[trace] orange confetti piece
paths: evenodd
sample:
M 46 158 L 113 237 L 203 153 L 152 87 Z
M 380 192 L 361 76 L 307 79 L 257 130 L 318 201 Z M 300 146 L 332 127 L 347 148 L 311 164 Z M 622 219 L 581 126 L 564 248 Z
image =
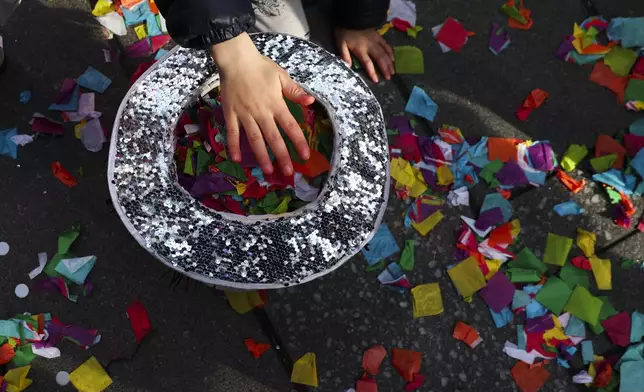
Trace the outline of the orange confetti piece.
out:
M 509 200 L 512 194 L 513 193 L 509 190 L 505 190 L 501 188 L 496 188 L 496 191 L 500 194 L 501 194 L 504 199 Z
M 575 194 L 582 190 L 585 186 L 585 180 L 581 179 L 578 181 L 574 179 L 566 173 L 561 170 L 556 171 L 556 175 L 560 180 L 563 185 L 569 190 Z
M 550 375 L 544 366 L 527 365 L 527 363 L 520 361 L 512 368 L 511 373 L 517 385 L 522 392 L 537 392 L 544 384 Z
M 294 171 L 299 172 L 303 174 L 308 177 L 313 178 L 318 176 L 325 172 L 329 171 L 330 167 L 330 163 L 321 153 L 315 150 L 310 150 L 310 157 L 304 164 L 300 164 L 293 162 Z
M 456 325 L 452 335 L 452 337 L 456 339 L 464 342 L 473 349 L 482 342 L 482 339 L 477 331 L 472 327 L 465 323 L 459 321 Z
M 415 375 L 419 373 L 421 364 L 422 356 L 420 352 L 405 349 L 393 348 L 392 351 L 392 364 L 394 367 L 405 381 L 409 382 L 413 381 Z
M 518 141 L 517 139 L 489 137 L 488 140 L 488 158 L 492 161 L 499 158 L 502 162 L 517 161 L 517 147 Z
M 78 181 L 63 167 L 61 163 L 57 161 L 52 163 L 52 170 L 55 177 L 61 182 L 67 186 L 71 188 L 78 185 Z
M 248 351 L 252 353 L 252 354 L 255 359 L 259 359 L 267 350 L 272 347 L 268 344 L 256 342 L 251 338 L 248 338 L 243 340 Z
M 8 363 L 12 360 L 15 355 L 15 353 L 13 347 L 8 343 L 3 344 L 5 345 L 0 346 L 0 365 L 2 365 Z M 0 381 L 0 385 L 2 383 L 1 379 Z

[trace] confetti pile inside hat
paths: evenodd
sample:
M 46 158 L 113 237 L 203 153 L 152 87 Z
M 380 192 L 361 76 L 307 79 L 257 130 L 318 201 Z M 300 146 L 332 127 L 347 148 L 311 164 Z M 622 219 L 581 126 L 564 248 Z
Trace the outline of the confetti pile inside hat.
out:
M 240 129 L 241 164 L 228 159 L 225 122 L 218 89 L 214 89 L 207 97 L 201 99 L 182 115 L 176 129 L 177 140 L 175 150 L 179 183 L 204 205 L 218 211 L 224 211 L 241 215 L 279 214 L 296 210 L 317 198 L 328 175 L 333 148 L 333 133 L 331 123 L 322 105 L 316 103 L 310 106 L 301 106 L 287 101 L 288 107 L 299 124 L 311 150 L 311 158 L 305 161 L 301 160 L 288 136 L 283 134 L 295 171 L 288 177 L 277 168 L 270 176 L 262 172 L 251 148 L 244 130 Z

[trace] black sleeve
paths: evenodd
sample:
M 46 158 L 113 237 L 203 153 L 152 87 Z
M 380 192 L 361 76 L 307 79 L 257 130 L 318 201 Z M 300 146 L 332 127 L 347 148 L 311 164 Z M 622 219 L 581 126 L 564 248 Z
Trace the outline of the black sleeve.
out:
M 390 0 L 334 0 L 332 13 L 334 24 L 339 27 L 357 30 L 378 27 L 385 21 L 389 5 Z
M 166 20 L 168 32 L 175 42 L 184 47 L 203 49 L 218 43 L 231 39 L 253 27 L 255 23 L 255 17 L 250 0 L 157 0 L 156 3 L 159 10 Z

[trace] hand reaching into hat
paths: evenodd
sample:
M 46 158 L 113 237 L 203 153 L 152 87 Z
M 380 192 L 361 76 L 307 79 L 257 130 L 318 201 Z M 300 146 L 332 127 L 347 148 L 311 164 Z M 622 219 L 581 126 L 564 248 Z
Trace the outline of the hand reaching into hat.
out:
M 376 63 L 383 77 L 388 80 L 395 74 L 394 63 L 394 53 L 391 47 L 383 37 L 378 33 L 376 29 L 356 30 L 339 29 L 336 32 L 337 45 L 343 60 L 351 66 L 352 62 L 351 53 L 359 60 L 370 78 L 375 84 L 379 81 L 374 64 Z
M 289 177 L 293 172 L 293 166 L 288 150 L 278 129 L 277 123 L 291 140 L 301 158 L 307 160 L 310 155 L 309 147 L 299 125 L 291 114 L 283 98 L 284 97 L 298 104 L 310 106 L 315 100 L 292 80 L 286 71 L 269 59 L 259 53 L 248 34 L 244 33 L 236 37 L 211 47 L 211 54 L 220 69 L 222 102 L 227 126 L 227 143 L 231 161 L 241 162 L 240 139 L 240 125 L 244 128 L 253 151 L 264 173 L 271 174 L 274 169 L 265 144 L 270 147 L 282 172 Z M 351 65 L 351 52 L 355 55 L 362 64 L 370 78 L 375 82 L 379 82 L 374 63 L 387 81 L 395 73 L 393 51 L 391 47 L 375 29 L 359 30 L 338 29 L 335 34 L 342 59 Z
M 311 105 L 315 100 L 290 78 L 287 72 L 272 61 L 259 53 L 248 35 L 244 33 L 234 38 L 211 47 L 211 53 L 220 70 L 222 103 L 227 126 L 227 142 L 231 160 L 241 162 L 239 135 L 240 125 L 244 127 L 247 136 L 254 153 L 264 173 L 269 174 L 273 173 L 273 166 L 266 148 L 266 143 L 270 148 L 282 172 L 287 176 L 293 174 L 293 166 L 286 146 L 277 126 L 277 123 L 293 143 L 300 157 L 305 160 L 309 158 L 310 152 L 307 142 L 299 125 L 290 112 L 283 97 L 302 105 Z

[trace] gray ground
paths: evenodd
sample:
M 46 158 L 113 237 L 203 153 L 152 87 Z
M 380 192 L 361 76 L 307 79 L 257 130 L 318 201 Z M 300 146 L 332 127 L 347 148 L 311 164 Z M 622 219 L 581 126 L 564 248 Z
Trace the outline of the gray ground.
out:
M 34 382 L 29 391 L 73 390 L 56 386 L 54 376 L 60 370 L 71 371 L 92 354 L 105 364 L 112 356 L 132 353 L 136 346 L 124 310 L 135 297 L 146 304 L 155 331 L 132 360 L 113 364 L 109 369 L 114 381 L 111 391 L 288 391 L 292 385 L 274 350 L 256 361 L 243 348 L 244 337 L 267 340 L 253 314 L 240 316 L 230 310 L 224 298 L 203 285 L 182 283 L 178 288 L 171 288 L 171 273 L 136 244 L 111 209 L 106 183 L 106 148 L 100 153 L 88 153 L 69 129 L 64 138 L 43 137 L 19 151 L 18 161 L 0 157 L 0 240 L 11 244 L 10 255 L 0 258 L 0 319 L 22 312 L 51 312 L 65 321 L 99 329 L 104 339 L 88 352 L 64 342 L 60 360 L 36 360 L 30 374 Z M 401 245 L 405 239 L 416 238 L 416 269 L 409 275 L 413 284 L 440 282 L 446 311 L 439 317 L 412 319 L 411 298 L 391 292 L 377 284 L 376 273 L 364 273 L 362 257 L 356 257 L 331 275 L 305 285 L 270 293 L 266 311 L 292 360 L 311 350 L 317 354 L 320 391 L 342 391 L 360 376 L 362 352 L 374 343 L 423 351 L 422 372 L 428 377 L 422 391 L 516 391 L 509 370 L 515 362 L 500 352 L 505 339 L 515 340 L 515 326 L 495 330 L 487 309 L 478 297 L 469 305 L 459 299 L 445 274 L 445 265 L 451 260 L 459 214 L 475 216 L 486 189 L 476 188 L 473 208 L 450 209 L 445 220 L 425 238 L 403 228 L 400 214 L 405 204 L 392 197 L 385 220 Z M 400 84 L 384 83 L 373 87 L 387 116 L 402 112 L 406 98 L 404 91 L 416 84 L 426 89 L 441 106 L 435 124 L 447 123 L 460 127 L 466 135 L 516 136 L 550 140 L 559 154 L 572 142 L 593 145 L 597 133 L 613 133 L 629 125 L 636 117 L 619 106 L 613 94 L 587 80 L 591 69 L 561 62 L 553 55 L 564 36 L 571 33 L 573 23 L 586 17 L 580 1 L 527 1 L 535 20 L 532 31 L 511 31 L 512 45 L 497 58 L 487 50 L 488 24 L 503 19 L 497 11 L 500 2 L 418 1 L 419 24 L 428 28 L 451 16 L 460 19 L 468 29 L 477 32 L 460 54 L 442 54 L 427 30 L 414 43 L 398 33 L 388 35 L 395 44 L 416 44 L 425 51 L 425 75 L 403 76 Z M 132 64 L 104 63 L 101 49 L 108 47 L 84 2 L 77 0 L 54 0 L 47 2 L 27 1 L 21 6 L 7 27 L 0 29 L 9 58 L 8 70 L 0 76 L 0 129 L 16 126 L 26 134 L 30 117 L 36 110 L 45 113 L 65 77 L 77 77 L 91 64 L 115 80 L 104 95 L 97 95 L 97 110 L 103 111 L 102 124 L 110 129 L 118 104 L 128 88 Z M 616 265 L 620 257 L 642 257 L 642 235 L 616 227 L 610 221 L 608 204 L 599 186 L 593 185 L 573 198 L 554 178 L 545 186 L 514 198 L 513 207 L 523 226 L 521 241 L 541 255 L 548 231 L 573 237 L 577 226 L 595 231 L 604 256 L 613 260 L 614 290 L 610 293 L 617 308 L 644 311 L 641 301 L 644 273 L 624 271 Z M 82 224 L 82 233 L 74 248 L 75 254 L 96 254 L 99 260 L 91 276 L 96 292 L 74 304 L 54 294 L 35 293 L 20 301 L 12 293 L 16 284 L 28 281 L 27 272 L 37 265 L 37 252 L 55 253 L 57 235 L 75 223 Z M 538 87 L 550 92 L 550 100 L 523 124 L 514 118 L 514 112 L 530 90 Z M 598 0 L 596 5 L 607 16 L 644 16 L 644 2 Z M 455 322 L 462 319 L 479 330 L 485 342 L 473 350 L 450 337 Z M 81 166 L 85 172 L 78 187 L 69 190 L 52 177 L 50 163 L 58 160 L 73 173 Z M 544 391 L 575 390 L 568 371 L 550 364 L 551 377 Z M 377 380 L 381 391 L 402 391 L 403 383 L 387 359 Z M 572 198 L 589 211 L 581 218 L 560 218 L 551 211 L 553 205 Z M 32 89 L 35 98 L 25 106 L 18 102 L 19 92 Z

